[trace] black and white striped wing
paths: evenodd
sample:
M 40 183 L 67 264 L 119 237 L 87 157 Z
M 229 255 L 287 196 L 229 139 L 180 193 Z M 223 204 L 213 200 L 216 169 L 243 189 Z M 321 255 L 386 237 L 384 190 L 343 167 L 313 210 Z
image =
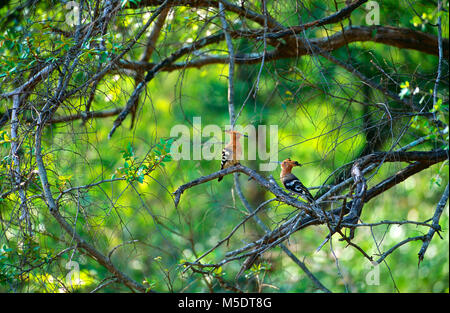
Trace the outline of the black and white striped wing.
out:
M 228 149 L 223 149 L 222 152 L 221 166 L 221 170 L 227 167 L 226 165 L 227 161 L 229 161 L 232 157 L 232 152 Z
M 222 152 L 221 166 L 221 170 L 227 167 L 228 164 L 227 163 L 232 157 L 232 152 L 228 149 L 223 149 Z M 222 176 L 218 178 L 219 183 L 223 178 L 223 176 Z
M 309 191 L 301 182 L 299 179 L 295 178 L 296 179 L 286 180 L 284 183 L 285 187 L 289 190 L 300 195 L 303 199 L 311 203 L 315 202 L 314 201 L 314 198 Z

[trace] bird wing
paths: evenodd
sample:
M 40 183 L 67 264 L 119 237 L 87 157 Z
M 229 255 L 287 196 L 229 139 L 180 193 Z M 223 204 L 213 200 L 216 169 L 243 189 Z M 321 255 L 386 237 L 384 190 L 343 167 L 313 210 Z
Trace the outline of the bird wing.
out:
M 232 158 L 232 151 L 230 149 L 226 148 L 225 147 L 222 151 L 221 168 L 222 169 L 224 169 L 227 162 L 228 161 Z
M 314 202 L 314 198 L 309 191 L 301 182 L 298 178 L 294 176 L 290 179 L 286 180 L 284 183 L 285 187 L 289 190 L 299 194 L 301 197 L 309 202 Z

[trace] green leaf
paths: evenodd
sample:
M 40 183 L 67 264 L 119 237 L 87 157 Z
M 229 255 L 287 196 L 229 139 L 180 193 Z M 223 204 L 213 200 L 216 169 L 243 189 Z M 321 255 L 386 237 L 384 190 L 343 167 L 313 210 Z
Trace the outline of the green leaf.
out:
M 84 72 L 78 72 L 74 77 L 74 79 L 75 83 L 80 84 L 81 84 L 85 81 L 86 73 Z
M 411 21 L 412 24 L 416 27 L 417 27 L 422 24 L 422 20 L 416 15 L 416 17 L 415 15 Z
M 100 57 L 99 62 L 103 63 L 106 62 L 106 61 L 108 57 L 108 52 L 106 51 L 102 51 L 104 52 L 100 53 Z

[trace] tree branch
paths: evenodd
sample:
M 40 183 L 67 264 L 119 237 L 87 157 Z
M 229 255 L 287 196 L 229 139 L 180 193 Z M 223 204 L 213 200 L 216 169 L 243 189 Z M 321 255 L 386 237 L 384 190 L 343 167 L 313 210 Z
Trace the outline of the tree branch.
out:
M 361 212 L 363 204 L 415 174 L 435 164 L 448 159 L 448 150 L 436 150 L 438 151 L 382 152 L 374 153 L 355 161 L 352 171 L 352 178 L 356 184 L 356 194 L 354 199 L 340 208 L 325 212 L 326 219 L 319 218 L 320 214 L 305 204 L 297 201 L 284 192 L 278 185 L 274 184 L 262 177 L 251 169 L 241 165 L 234 166 L 199 178 L 181 186 L 173 193 L 175 197 L 174 202 L 178 207 L 181 195 L 184 191 L 195 186 L 215 179 L 221 176 L 237 172 L 241 172 L 249 176 L 276 196 L 278 201 L 283 202 L 296 208 L 302 209 L 306 214 L 302 212 L 285 222 L 276 229 L 266 233 L 263 237 L 244 247 L 227 253 L 225 259 L 215 265 L 219 266 L 228 262 L 245 257 L 252 261 L 255 255 L 259 255 L 274 246 L 280 244 L 295 232 L 309 226 L 323 224 L 330 220 L 335 220 L 334 216 L 346 216 L 339 219 L 340 226 L 354 229 Z M 364 170 L 373 167 L 378 163 L 387 162 L 411 162 L 415 162 L 366 191 L 365 180 L 363 176 Z M 316 199 L 316 206 L 320 206 L 326 198 Z M 359 249 L 367 258 L 372 259 L 357 246 L 353 244 L 355 248 Z M 353 232 L 350 237 L 345 239 L 349 241 L 353 238 Z
M 432 219 L 432 226 L 427 234 L 428 235 L 425 235 L 423 240 L 423 244 L 418 254 L 419 258 L 419 266 L 421 261 L 423 261 L 426 251 L 435 233 L 436 233 L 437 231 L 439 236 L 439 231 L 441 228 L 439 224 L 439 221 L 442 213 L 448 200 L 449 196 L 449 185 L 448 183 L 443 194 L 440 200 L 437 205 L 434 215 Z

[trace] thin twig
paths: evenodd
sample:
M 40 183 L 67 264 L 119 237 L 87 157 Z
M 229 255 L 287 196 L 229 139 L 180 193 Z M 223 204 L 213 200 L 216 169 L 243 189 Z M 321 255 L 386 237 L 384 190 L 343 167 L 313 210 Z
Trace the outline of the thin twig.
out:
M 227 21 L 225 17 L 223 1 L 219 0 L 219 14 L 227 46 L 229 57 L 228 85 L 228 107 L 230 120 L 230 124 L 233 130 L 235 124 L 235 120 L 234 99 L 234 80 L 235 56 L 233 44 L 229 31 L 228 25 Z
M 439 231 L 441 228 L 439 222 L 441 215 L 444 209 L 449 197 L 449 185 L 448 183 L 443 194 L 440 200 L 437 205 L 434 215 L 432 219 L 432 226 L 429 231 L 425 237 L 423 241 L 423 244 L 418 254 L 419 258 L 419 266 L 421 261 L 423 261 L 426 251 L 433 237 L 436 232 L 437 232 L 439 236 Z

